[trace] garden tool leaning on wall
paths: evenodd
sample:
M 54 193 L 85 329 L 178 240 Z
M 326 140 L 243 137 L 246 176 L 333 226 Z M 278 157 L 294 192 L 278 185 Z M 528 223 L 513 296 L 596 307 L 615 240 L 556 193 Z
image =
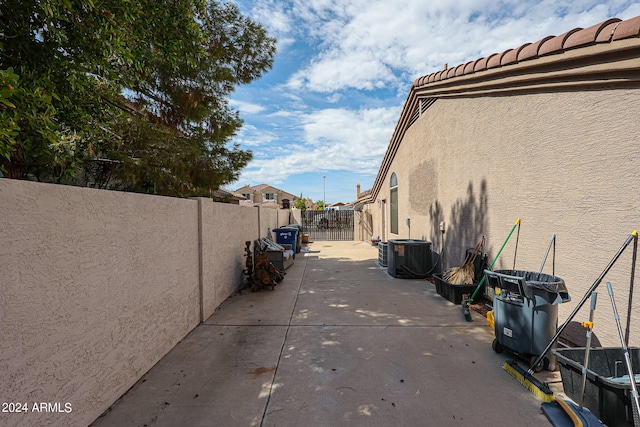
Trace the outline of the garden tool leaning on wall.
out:
M 464 315 L 466 321 L 470 322 L 472 319 L 470 312 L 470 307 L 486 279 L 486 275 L 483 276 L 475 290 L 471 296 L 463 295 L 462 304 L 463 315 Z M 504 242 L 488 268 L 491 269 L 497 260 L 499 256 L 502 251 L 516 228 L 517 226 L 519 229 L 520 222 L 520 218 L 518 218 L 512 228 Z M 515 255 L 514 257 L 514 266 L 515 264 Z M 517 250 L 517 244 L 516 246 L 516 252 Z

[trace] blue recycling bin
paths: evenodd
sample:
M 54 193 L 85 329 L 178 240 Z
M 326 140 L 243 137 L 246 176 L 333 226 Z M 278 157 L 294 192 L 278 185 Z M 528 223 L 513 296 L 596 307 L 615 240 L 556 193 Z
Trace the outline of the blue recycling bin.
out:
M 286 244 L 290 245 L 293 252 L 293 258 L 295 259 L 296 250 L 297 236 L 299 231 L 298 228 L 288 227 L 281 227 L 283 228 L 274 229 L 273 231 L 275 234 L 277 244 Z

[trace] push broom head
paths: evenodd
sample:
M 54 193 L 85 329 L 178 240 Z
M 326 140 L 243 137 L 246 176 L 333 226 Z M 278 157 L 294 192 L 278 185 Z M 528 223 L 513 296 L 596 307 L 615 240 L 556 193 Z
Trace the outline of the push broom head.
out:
M 507 360 L 502 368 L 506 371 L 530 391 L 540 399 L 545 402 L 550 402 L 556 399 L 546 383 L 542 383 L 522 368 L 518 366 L 514 360 Z

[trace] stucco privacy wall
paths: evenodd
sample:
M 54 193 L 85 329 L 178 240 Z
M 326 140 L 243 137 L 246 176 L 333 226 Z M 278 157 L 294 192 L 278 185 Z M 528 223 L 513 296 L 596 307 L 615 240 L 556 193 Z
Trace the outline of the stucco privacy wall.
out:
M 487 96 L 437 100 L 407 131 L 389 170 L 377 200 L 389 199 L 389 179 L 392 172 L 397 173 L 399 202 L 399 235 L 385 234 L 388 239 L 407 237 L 406 218 L 411 218 L 411 237 L 431 240 L 437 250 L 441 246 L 440 221 L 446 222 L 444 266 L 457 266 L 463 262 L 465 248 L 473 247 L 482 236 L 486 236 L 489 255 L 495 255 L 517 218 L 522 218 L 516 262 L 517 269 L 538 271 L 552 233 L 557 235 L 556 274 L 565 280 L 574 301 L 560 305 L 560 320 L 565 319 L 633 230 L 640 228 L 640 169 L 637 162 L 640 157 L 639 89 L 600 90 L 521 94 L 513 96 Z M 621 257 L 606 279 L 612 282 L 623 325 L 626 321 L 632 250 L 632 244 Z M 604 281 L 601 286 L 594 331 L 605 345 L 619 345 Z M 637 269 L 631 342 L 640 345 L 640 276 Z M 516 236 L 515 232 L 495 268 L 502 269 L 513 267 Z M 388 205 L 373 203 L 376 225 L 380 230 L 382 214 L 377 206 L 384 206 L 389 219 Z M 588 303 L 575 320 L 585 320 L 588 315 Z M 544 271 L 551 272 L 551 257 Z
M 277 228 L 290 224 L 289 217 L 289 210 L 266 208 L 260 210 L 260 237 L 269 237 L 274 240 L 274 235 L 272 231 Z
M 0 179 L 0 323 L 3 329 L 0 344 L 0 395 L 2 402 L 59 403 L 63 413 L 39 413 L 17 414 L 0 413 L 0 425 L 87 425 L 103 412 L 179 341 L 242 283 L 244 241 L 258 237 L 258 209 L 215 203 L 208 199 L 181 199 Z M 64 413 L 66 403 L 71 404 L 71 412 Z
M 198 198 L 202 211 L 202 261 L 203 265 L 202 274 L 202 321 L 207 319 L 224 300 L 235 291 L 242 282 L 244 277 L 242 272 L 245 266 L 245 259 L 244 252 L 245 242 L 255 240 L 257 232 L 258 209 L 229 204 L 215 203 L 210 199 Z

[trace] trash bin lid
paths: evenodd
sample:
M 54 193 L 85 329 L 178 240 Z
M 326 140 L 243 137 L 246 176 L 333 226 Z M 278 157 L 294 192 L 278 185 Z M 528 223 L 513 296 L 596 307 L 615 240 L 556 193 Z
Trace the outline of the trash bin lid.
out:
M 498 270 L 487 274 L 496 273 L 496 276 L 509 280 L 523 282 L 523 296 L 530 299 L 534 299 L 541 298 L 550 304 L 557 304 L 567 302 L 571 300 L 567 289 L 564 280 L 556 276 L 538 272 L 518 270 Z

